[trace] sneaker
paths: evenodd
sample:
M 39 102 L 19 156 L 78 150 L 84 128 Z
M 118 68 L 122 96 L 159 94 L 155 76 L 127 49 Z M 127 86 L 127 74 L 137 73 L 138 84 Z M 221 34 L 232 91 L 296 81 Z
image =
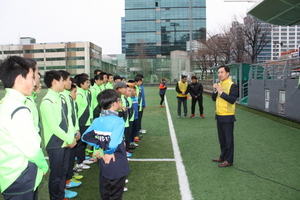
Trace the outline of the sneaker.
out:
M 140 146 L 134 142 L 133 142 L 129 144 L 136 147 Z
M 138 136 L 134 137 L 134 139 L 141 140 L 143 138 L 141 136 Z
M 82 172 L 82 169 L 77 167 L 74 167 L 73 170 L 73 172 Z
M 128 158 L 132 157 L 132 153 L 130 153 L 126 152 L 127 156 L 127 158 Z
M 86 164 L 90 164 L 95 163 L 93 161 L 89 160 L 84 160 L 83 163 Z
M 136 149 L 136 147 L 132 145 L 130 145 L 129 144 L 128 149 Z
M 140 129 L 139 133 L 146 134 L 147 131 L 142 129 Z
M 196 115 L 192 114 L 191 113 L 190 118 L 194 118 L 195 116 Z
M 72 181 L 70 181 L 67 185 L 66 183 L 66 188 L 72 188 L 80 186 L 82 183 L 80 182 L 81 183 L 76 183 Z
M 90 166 L 86 165 L 82 163 L 80 164 L 76 164 L 76 167 L 82 169 L 90 169 Z
M 73 178 L 69 180 L 73 181 L 71 182 L 78 183 L 82 183 L 82 182 L 74 178 Z
M 204 117 L 203 113 L 201 116 L 200 114 L 200 118 L 204 118 Z
M 181 116 L 179 115 L 176 117 L 181 118 Z
M 89 149 L 85 149 L 86 152 L 89 153 L 93 153 L 93 150 Z
M 136 139 L 134 139 L 134 142 L 140 142 L 140 140 Z
M 186 118 L 187 118 L 187 115 L 183 116 Z
M 126 178 L 125 183 L 128 183 L 130 181 L 127 179 Z
M 124 187 L 123 191 L 125 192 L 128 191 L 128 188 Z
M 127 153 L 132 153 L 134 152 L 130 150 L 126 150 Z
M 162 105 L 158 106 L 161 107 L 165 107 Z
M 62 199 L 65 200 L 69 200 L 66 198 Z
M 72 176 L 73 178 L 79 180 L 83 178 L 83 175 L 75 174 Z
M 67 199 L 72 198 L 73 198 L 77 196 L 78 193 L 74 191 L 66 190 L 65 191 L 65 198 L 69 198 Z

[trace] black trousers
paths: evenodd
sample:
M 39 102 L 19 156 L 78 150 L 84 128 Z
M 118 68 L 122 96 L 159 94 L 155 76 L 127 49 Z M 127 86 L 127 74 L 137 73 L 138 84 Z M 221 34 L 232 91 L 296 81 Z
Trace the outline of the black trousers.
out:
M 85 160 L 85 148 L 86 150 L 87 143 L 83 142 L 80 137 L 80 139 L 77 142 L 77 144 L 75 148 L 76 154 L 75 154 L 77 157 L 77 163 L 80 164 Z M 82 136 L 83 134 L 86 130 L 87 130 L 88 126 L 80 126 L 80 132 Z
M 70 151 L 69 164 L 68 171 L 66 179 L 67 180 L 73 179 L 72 178 L 74 174 L 73 170 L 74 166 L 74 162 L 76 155 L 75 156 L 76 152 L 75 148 L 71 149 L 70 147 Z
M 164 101 L 164 95 L 165 97 L 164 93 L 163 95 L 160 94 L 161 99 L 160 104 L 161 106 Z
M 130 142 L 134 142 L 134 137 L 138 136 L 139 135 L 138 131 L 139 133 L 138 124 L 138 119 L 134 119 L 133 123 L 132 124 L 132 130 L 131 135 Z
M 142 124 L 143 110 L 143 108 L 141 112 L 140 110 L 138 113 L 138 123 L 137 128 L 138 126 L 138 130 L 139 132 L 142 128 L 141 124 Z
M 70 148 L 55 148 L 53 149 L 47 149 L 48 155 L 49 156 L 50 168 L 51 170 L 49 176 L 49 182 L 48 186 L 51 200 L 61 200 L 65 198 L 65 192 L 64 190 L 66 186 L 66 179 L 68 171 L 69 165 Z
M 122 197 L 125 184 L 126 176 L 123 177 L 118 179 L 112 180 L 108 179 L 104 177 L 103 178 L 103 189 L 102 200 L 122 200 Z
M 192 98 L 191 110 L 191 114 L 195 114 L 195 106 L 198 101 L 200 115 L 204 114 L 203 113 L 203 98 L 202 96 L 197 98 Z
M 183 104 L 184 112 L 184 116 L 187 116 L 187 101 L 186 97 L 177 97 L 178 101 L 177 113 L 179 117 L 180 115 L 181 117 L 181 104 Z
M 234 122 L 219 122 L 217 119 L 217 124 L 218 134 L 221 152 L 220 157 L 220 159 L 225 160 L 229 163 L 233 163 L 234 149 L 234 138 L 233 134 L 234 128 Z
M 28 166 L 27 167 L 15 181 L 2 193 L 3 195 L 5 200 L 37 200 L 38 195 L 37 188 L 34 192 L 35 178 L 36 180 L 37 170 L 37 165 L 31 162 L 28 162 Z

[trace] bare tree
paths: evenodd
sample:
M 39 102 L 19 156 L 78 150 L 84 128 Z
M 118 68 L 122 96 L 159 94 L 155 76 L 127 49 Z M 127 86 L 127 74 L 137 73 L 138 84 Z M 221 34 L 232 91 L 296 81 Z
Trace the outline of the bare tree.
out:
M 257 19 L 250 15 L 247 15 L 244 19 L 243 34 L 245 38 L 245 45 L 244 49 L 246 53 L 250 56 L 251 62 L 252 63 L 256 63 L 256 57 L 271 40 L 270 31 L 271 33 L 271 25 L 267 23 L 261 21 Z
M 193 56 L 193 60 L 195 64 L 201 72 L 201 79 L 204 80 L 204 76 L 208 75 L 207 74 L 207 70 L 209 66 L 210 60 L 210 51 L 207 47 L 205 41 L 204 41 L 199 44 L 201 44 L 200 47 L 198 47 L 196 52 L 195 52 Z
M 137 58 L 136 67 L 138 69 L 140 69 L 139 72 L 145 74 L 149 74 L 151 71 L 151 63 L 150 65 L 147 61 L 146 49 L 145 47 L 146 45 L 143 40 L 139 40 L 137 44 L 136 44 L 134 49 L 137 54 Z

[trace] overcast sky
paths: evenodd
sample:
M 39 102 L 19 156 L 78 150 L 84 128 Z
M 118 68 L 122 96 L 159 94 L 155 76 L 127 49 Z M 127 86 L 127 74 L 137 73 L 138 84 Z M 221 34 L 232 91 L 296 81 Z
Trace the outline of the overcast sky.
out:
M 121 54 L 121 17 L 125 15 L 124 8 L 124 0 L 0 0 L 0 44 L 19 44 L 19 37 L 32 37 L 36 39 L 37 43 L 48 43 L 76 41 L 89 41 L 101 47 L 104 54 Z M 225 24 L 229 25 L 233 19 L 234 15 L 240 16 L 245 15 L 247 10 L 255 4 L 251 3 L 225 3 L 224 0 L 206 0 L 207 12 L 207 30 L 211 33 L 217 33 L 220 25 Z

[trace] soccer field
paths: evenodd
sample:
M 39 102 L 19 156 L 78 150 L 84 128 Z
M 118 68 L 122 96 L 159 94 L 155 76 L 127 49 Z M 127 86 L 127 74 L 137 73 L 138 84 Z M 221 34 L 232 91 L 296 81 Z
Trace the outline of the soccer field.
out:
M 143 126 L 147 131 L 139 145 L 134 151 L 133 156 L 129 161 L 131 169 L 126 186 L 129 190 L 122 195 L 124 200 L 173 200 L 186 199 L 190 197 L 196 200 L 233 199 L 283 199 L 287 200 L 300 199 L 300 184 L 299 180 L 300 174 L 299 158 L 300 146 L 300 133 L 299 124 L 285 120 L 238 106 L 236 113 L 235 134 L 235 159 L 233 167 L 220 168 L 210 159 L 218 157 L 220 152 L 214 115 L 214 103 L 209 96 L 204 96 L 204 119 L 199 118 L 199 112 L 196 107 L 196 118 L 177 118 L 177 103 L 175 90 L 167 90 L 167 100 L 171 118 L 169 122 L 167 117 L 167 109 L 159 107 L 159 97 L 157 88 L 146 87 L 146 94 L 147 107 L 144 111 Z M 77 188 L 70 189 L 78 192 L 78 196 L 73 199 L 84 200 L 99 200 L 98 169 L 97 164 L 92 164 L 90 170 L 84 170 L 81 174 L 85 176 L 82 180 L 83 184 Z M 49 200 L 47 174 L 39 188 L 39 200 Z M 45 95 L 45 89 L 39 95 L 38 102 Z M 179 148 L 173 148 L 176 144 L 171 136 L 174 135 Z M 174 133 L 169 125 L 170 121 L 173 125 Z M 188 100 L 188 109 L 190 112 L 190 100 Z M 0 98 L 5 93 L 0 90 Z M 4 199 L 0 194 L 0 200 Z M 185 177 L 188 183 L 184 182 Z

